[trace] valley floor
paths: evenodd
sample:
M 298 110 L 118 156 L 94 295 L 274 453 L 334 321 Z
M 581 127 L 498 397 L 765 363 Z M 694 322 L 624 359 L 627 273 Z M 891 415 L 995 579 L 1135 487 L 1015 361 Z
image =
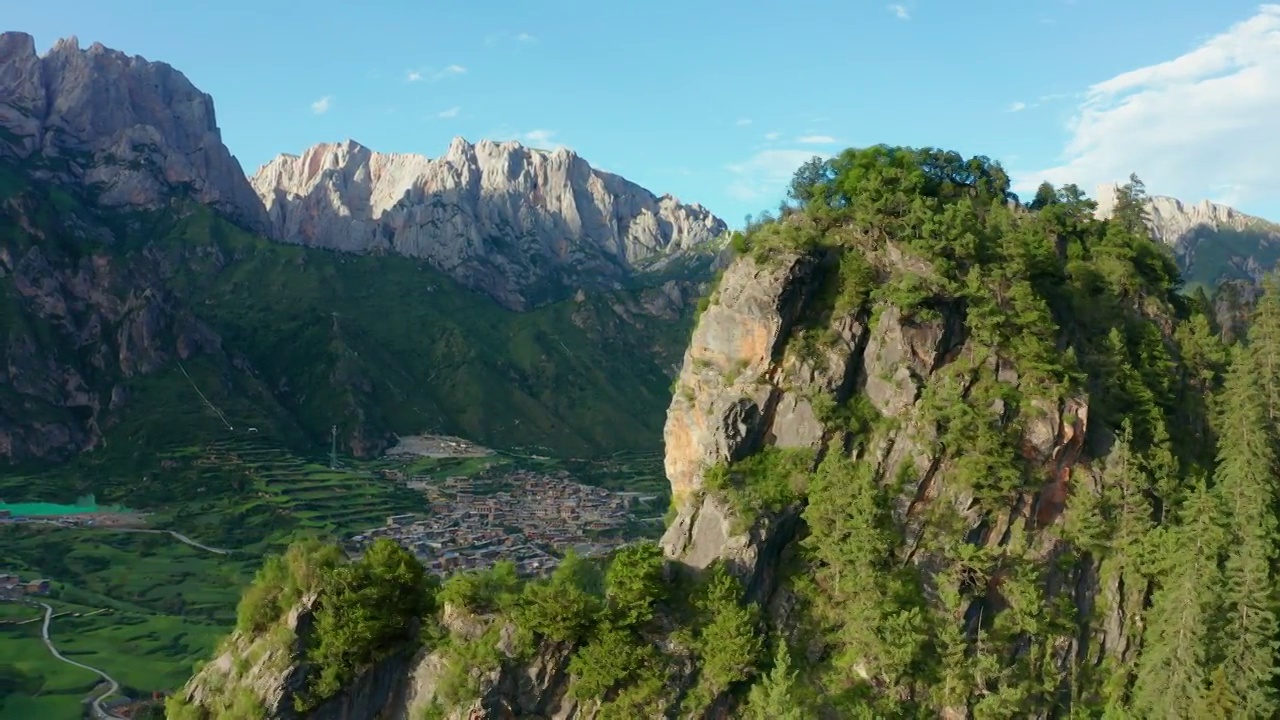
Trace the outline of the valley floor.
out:
M 242 436 L 223 437 L 200 447 L 176 448 L 160 459 L 167 472 L 193 491 L 185 499 L 154 504 L 146 485 L 113 500 L 139 510 L 148 527 L 90 526 L 73 520 L 0 523 L 0 543 L 7 551 L 0 573 L 50 580 L 49 594 L 35 599 L 51 607 L 50 641 L 67 660 L 101 670 L 120 684 L 120 695 L 140 699 L 178 688 L 234 624 L 236 603 L 265 554 L 281 550 L 291 539 L 308 534 L 344 539 L 386 524 L 387 516 L 406 514 L 422 519 L 449 513 L 462 488 L 474 481 L 480 503 L 498 496 L 541 497 L 546 505 L 598 496 L 602 508 L 626 508 L 606 521 L 604 548 L 634 537 L 660 534 L 662 522 L 646 522 L 667 505 L 667 489 L 658 453 L 622 453 L 606 460 L 568 460 L 470 452 L 448 457 L 399 457 L 370 462 L 345 461 L 337 470 L 274 446 L 266 439 Z M 41 612 L 27 604 L 0 603 L 0 720 L 81 718 L 85 699 L 104 690 L 96 673 L 55 660 L 41 640 Z M 0 478 L 0 495 L 11 501 L 52 501 L 76 496 L 69 480 L 76 468 L 61 471 Z M 579 536 L 553 530 L 540 537 L 546 551 L 563 552 L 575 537 L 589 538 L 586 520 Z M 510 517 L 478 515 L 471 520 L 488 536 L 511 532 Z M 438 554 L 468 552 L 468 546 L 440 547 Z M 536 518 L 528 518 L 525 531 L 537 534 Z M 548 524 L 558 523 L 559 512 L 546 511 Z

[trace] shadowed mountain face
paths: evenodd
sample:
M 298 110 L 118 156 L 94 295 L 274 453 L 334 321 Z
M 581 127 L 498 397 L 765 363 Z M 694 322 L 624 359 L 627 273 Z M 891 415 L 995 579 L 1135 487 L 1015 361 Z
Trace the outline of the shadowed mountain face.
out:
M 1280 224 L 1245 214 L 1225 205 L 1205 201 L 1190 205 L 1172 197 L 1154 196 L 1147 200 L 1149 226 L 1157 239 L 1173 248 L 1187 286 L 1202 285 L 1211 290 L 1224 280 L 1246 279 L 1257 280 L 1263 273 L 1273 269 L 1280 258 Z M 1098 206 L 1096 213 L 1099 218 L 1110 218 L 1115 206 L 1117 184 L 1104 184 L 1097 190 Z
M 353 143 L 315 147 L 300 158 L 281 157 L 262 169 L 251 184 L 220 139 L 211 99 L 170 66 L 65 39 L 40 58 L 29 34 L 0 34 L 0 462 L 64 459 L 87 449 L 109 458 L 143 463 L 151 451 L 249 427 L 301 448 L 322 441 L 336 423 L 342 449 L 363 456 L 378 454 L 396 435 L 443 430 L 497 446 L 537 446 L 578 455 L 658 446 L 665 405 L 701 287 L 710 276 L 724 224 L 702 208 L 655 196 L 564 151 L 547 153 L 509 144 L 455 142 L 444 159 L 377 154 Z
M 300 156 L 282 155 L 258 170 L 251 181 L 270 213 L 274 233 L 286 242 L 358 253 L 393 253 L 423 259 L 472 288 L 485 292 L 508 308 L 523 309 L 567 296 L 580 287 L 616 287 L 639 269 L 680 254 L 704 252 L 727 229 L 724 223 L 699 205 L 683 205 L 670 196 L 659 197 L 618 176 L 593 169 L 586 161 L 564 148 L 550 152 L 526 148 L 517 143 L 482 141 L 474 145 L 456 137 L 443 157 L 432 159 L 419 155 L 377 153 L 354 142 L 316 145 Z

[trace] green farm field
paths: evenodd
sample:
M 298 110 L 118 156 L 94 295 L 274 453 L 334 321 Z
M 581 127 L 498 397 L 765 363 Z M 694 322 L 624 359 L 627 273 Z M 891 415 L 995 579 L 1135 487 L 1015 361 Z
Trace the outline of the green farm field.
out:
M 126 695 L 136 698 L 177 689 L 190 675 L 195 663 L 207 659 L 234 623 L 236 603 L 266 553 L 279 551 L 300 536 L 344 537 L 384 522 L 387 514 L 430 511 L 423 494 L 381 477 L 377 471 L 391 468 L 421 478 L 482 475 L 500 481 L 503 469 L 525 469 L 549 473 L 567 470 L 575 480 L 615 490 L 629 490 L 659 496 L 653 507 L 665 508 L 668 493 L 658 453 L 628 452 L 593 460 L 552 459 L 501 453 L 490 457 L 362 461 L 341 458 L 338 469 L 329 469 L 326 458 L 300 456 L 262 436 L 226 433 L 201 446 L 181 446 L 159 453 L 154 474 L 132 486 L 91 455 L 61 468 L 0 476 L 0 496 L 10 502 L 70 502 L 77 497 L 87 473 L 100 482 L 108 499 L 142 513 L 149 529 L 174 531 L 226 555 L 191 546 L 163 533 L 139 533 L 103 527 L 66 528 L 32 523 L 0 525 L 0 572 L 16 572 L 25 579 L 48 578 L 53 582 L 47 600 L 55 611 L 50 638 L 67 658 L 101 669 L 122 684 Z M 39 640 L 40 621 L 14 625 L 14 621 L 40 619 L 40 609 L 13 603 L 0 605 L 0 718 L 80 718 L 82 700 L 101 682 L 93 673 L 56 661 Z M 661 531 L 661 524 L 636 523 L 636 534 L 653 535 Z M 173 486 L 183 487 L 186 499 L 174 502 Z

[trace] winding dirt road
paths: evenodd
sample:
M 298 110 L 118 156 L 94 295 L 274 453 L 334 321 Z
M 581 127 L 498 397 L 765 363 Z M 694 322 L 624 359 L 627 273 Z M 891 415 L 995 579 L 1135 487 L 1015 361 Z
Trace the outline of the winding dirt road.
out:
M 52 655 L 57 659 L 63 662 L 92 672 L 96 674 L 109 684 L 108 690 L 94 698 L 92 702 L 92 710 L 95 717 L 101 720 L 128 720 L 110 712 L 103 707 L 102 701 L 106 698 L 119 692 L 120 686 L 118 682 L 101 670 L 64 657 L 56 648 L 49 637 L 49 628 L 54 608 L 43 602 L 39 603 L 45 611 L 42 627 L 42 640 Z
M 101 527 L 97 529 L 108 530 L 118 532 L 126 532 L 156 534 L 167 534 L 186 544 L 208 552 L 223 555 L 229 555 L 232 551 L 228 549 L 213 548 L 200 543 L 180 533 L 168 530 L 143 529 L 139 528 L 125 528 Z

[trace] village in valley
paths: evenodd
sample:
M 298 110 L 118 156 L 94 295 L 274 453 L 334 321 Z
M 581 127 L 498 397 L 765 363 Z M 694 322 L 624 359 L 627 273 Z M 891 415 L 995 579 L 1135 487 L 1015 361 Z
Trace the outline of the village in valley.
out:
M 628 529 L 644 515 L 661 514 L 652 506 L 658 497 L 629 492 L 616 492 L 574 481 L 568 471 L 549 473 L 498 465 L 471 477 L 455 476 L 442 480 L 394 470 L 383 471 L 383 476 L 426 494 L 430 502 L 429 515 L 403 514 L 389 516 L 383 526 L 370 528 L 348 539 L 349 549 L 357 554 L 379 537 L 389 537 L 418 556 L 429 572 L 442 575 L 457 571 L 489 568 L 500 559 L 512 561 L 521 575 L 540 575 L 550 571 L 569 549 L 584 557 L 604 554 L 628 542 Z M 487 451 L 470 445 L 465 452 L 471 457 Z
M 20 602 L 31 596 L 43 596 L 48 594 L 50 587 L 50 580 L 41 578 L 23 579 L 17 573 L 0 573 L 0 601 Z

